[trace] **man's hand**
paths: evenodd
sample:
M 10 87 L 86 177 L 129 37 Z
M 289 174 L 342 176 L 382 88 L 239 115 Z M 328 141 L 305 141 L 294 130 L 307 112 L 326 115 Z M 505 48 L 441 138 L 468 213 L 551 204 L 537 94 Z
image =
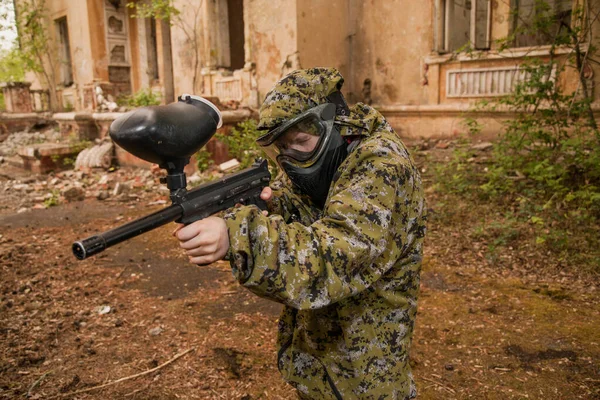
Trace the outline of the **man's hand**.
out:
M 227 227 L 225 222 L 222 218 L 214 217 L 209 217 L 204 219 L 194 222 L 186 226 L 180 225 L 173 233 L 180 242 L 180 247 L 185 250 L 190 262 L 195 264 L 204 265 L 220 260 L 225 256 L 229 248 L 229 237 Z M 260 194 L 261 199 L 268 202 L 272 196 L 272 189 L 269 187 L 265 187 Z M 265 215 L 268 211 L 262 211 Z
M 185 249 L 191 263 L 202 265 L 206 265 L 221 259 L 225 256 L 229 248 L 229 239 L 228 230 L 225 222 L 222 218 L 214 217 L 208 217 L 185 226 L 181 226 L 172 234 L 180 240 L 180 247 Z

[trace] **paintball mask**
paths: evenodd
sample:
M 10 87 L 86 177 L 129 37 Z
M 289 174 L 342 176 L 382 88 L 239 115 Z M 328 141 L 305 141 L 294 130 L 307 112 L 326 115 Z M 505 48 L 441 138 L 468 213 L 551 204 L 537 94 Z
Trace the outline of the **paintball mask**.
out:
M 336 112 L 336 104 L 327 103 L 316 106 L 285 122 L 257 139 L 257 143 L 262 147 L 266 154 L 280 165 L 295 186 L 310 197 L 316 205 L 322 208 L 326 200 L 330 185 L 338 168 L 347 156 L 347 145 L 334 124 Z

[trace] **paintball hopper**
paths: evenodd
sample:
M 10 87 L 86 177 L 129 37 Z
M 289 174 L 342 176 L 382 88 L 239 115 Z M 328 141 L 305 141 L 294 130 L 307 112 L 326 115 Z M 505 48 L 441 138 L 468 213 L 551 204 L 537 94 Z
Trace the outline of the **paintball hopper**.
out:
M 176 102 L 166 105 L 143 107 L 125 114 L 115 120 L 111 125 L 109 131 L 111 139 L 125 150 L 141 159 L 157 164 L 162 168 L 167 170 L 168 175 L 166 181 L 168 188 L 173 192 L 186 187 L 186 181 L 183 169 L 189 162 L 190 157 L 206 144 L 222 124 L 222 117 L 216 106 L 204 98 L 183 93 Z

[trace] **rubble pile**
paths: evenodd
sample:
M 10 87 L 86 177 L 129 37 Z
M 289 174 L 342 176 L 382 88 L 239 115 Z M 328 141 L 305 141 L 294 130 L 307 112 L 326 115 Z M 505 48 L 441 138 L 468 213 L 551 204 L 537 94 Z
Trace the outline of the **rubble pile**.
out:
M 16 155 L 18 150 L 22 147 L 33 144 L 42 143 L 46 142 L 51 143 L 60 141 L 61 137 L 61 134 L 53 129 L 49 129 L 39 132 L 19 132 L 10 134 L 4 141 L 0 143 L 0 157 L 8 157 Z
M 94 168 L 86 168 L 79 170 L 68 170 L 46 175 L 23 175 L 22 171 L 19 176 L 12 177 L 9 172 L 0 173 L 0 189 L 5 200 L 0 206 L 0 210 L 7 210 L 20 213 L 35 209 L 42 209 L 66 203 L 88 199 L 96 199 L 102 201 L 127 202 L 143 202 L 148 205 L 167 205 L 170 193 L 165 184 L 160 183 L 160 178 L 166 176 L 166 172 L 156 166 L 150 170 L 138 168 L 112 168 L 108 169 Z M 196 173 L 187 177 L 188 190 L 205 182 L 220 178 L 225 174 L 221 171 L 212 170 L 201 173 Z
M 90 197 L 98 200 L 123 202 L 130 201 L 148 201 L 148 204 L 166 204 L 168 199 L 169 191 L 166 186 L 159 183 L 159 179 L 162 174 L 161 170 L 153 171 L 142 169 L 121 169 L 109 171 L 99 169 L 95 170 L 81 171 L 69 170 L 51 174 L 8 179 L 0 183 L 0 189 L 6 194 L 11 194 L 19 199 L 11 206 L 4 204 L 2 208 L 10 208 L 19 213 L 34 209 L 46 208 L 67 202 L 80 201 Z

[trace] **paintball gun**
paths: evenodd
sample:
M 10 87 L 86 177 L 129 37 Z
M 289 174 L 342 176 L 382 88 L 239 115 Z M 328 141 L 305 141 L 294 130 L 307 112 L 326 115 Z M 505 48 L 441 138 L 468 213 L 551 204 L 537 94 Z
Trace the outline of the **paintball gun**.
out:
M 160 180 L 170 189 L 171 205 L 161 210 L 113 229 L 73 243 L 72 248 L 75 257 L 81 260 L 103 251 L 107 248 L 173 221 L 188 224 L 239 204 L 254 204 L 265 210 L 267 204 L 259 197 L 262 190 L 270 181 L 267 160 L 257 160 L 251 167 L 188 191 L 184 168 L 189 162 L 191 156 L 207 143 L 222 124 L 222 116 L 215 105 L 201 97 L 184 94 L 175 102 L 167 105 L 143 107 L 122 115 L 111 124 L 109 132 L 112 140 L 125 150 L 142 159 L 156 164 L 167 171 L 167 177 Z

